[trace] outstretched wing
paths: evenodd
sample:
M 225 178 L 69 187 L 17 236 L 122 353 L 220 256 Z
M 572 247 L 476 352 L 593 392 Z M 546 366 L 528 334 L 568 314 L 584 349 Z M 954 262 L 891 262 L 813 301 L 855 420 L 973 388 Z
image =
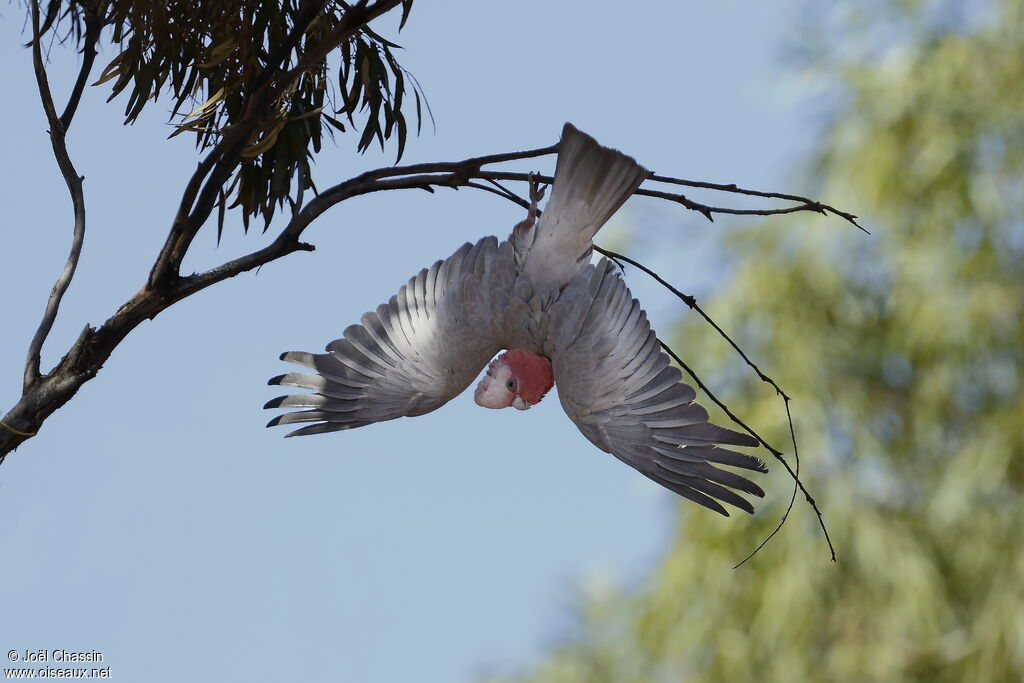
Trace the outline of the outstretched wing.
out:
M 754 437 L 709 423 L 707 410 L 695 402 L 695 390 L 680 380 L 681 372 L 670 365 L 643 311 L 609 261 L 603 259 L 571 283 L 551 309 L 551 361 L 562 407 L 583 434 L 594 444 L 670 490 L 722 514 L 728 515 L 720 500 L 752 513 L 753 506 L 735 490 L 763 497 L 762 489 L 740 475 L 717 467 L 712 463 L 765 472 L 764 462 L 753 456 L 722 448 L 717 445 L 757 446 Z
M 515 271 L 511 245 L 489 236 L 473 245 L 466 243 L 447 259 L 419 272 L 387 303 L 362 316 L 362 323 L 345 328 L 342 338 L 329 343 L 325 353 L 287 352 L 281 358 L 313 369 L 317 374 L 288 373 L 271 379 L 268 383 L 310 389 L 315 392 L 278 397 L 267 403 L 264 408 L 303 408 L 274 418 L 268 425 L 313 422 L 286 435 L 293 436 L 349 429 L 404 416 L 421 415 L 437 409 L 465 389 L 499 350 L 501 312 L 507 304 Z

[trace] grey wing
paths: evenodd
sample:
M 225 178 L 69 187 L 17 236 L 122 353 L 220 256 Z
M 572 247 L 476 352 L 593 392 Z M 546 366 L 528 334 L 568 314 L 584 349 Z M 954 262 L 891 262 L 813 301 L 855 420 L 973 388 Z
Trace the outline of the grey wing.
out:
M 737 473 L 717 468 L 714 463 L 762 472 L 768 471 L 761 459 L 723 448 L 718 445 L 758 446 L 754 437 L 709 423 L 707 410 L 695 402 L 695 389 L 680 381 L 681 371 L 670 365 L 643 311 L 609 261 L 603 259 L 571 282 L 551 310 L 551 361 L 562 407 L 581 431 L 596 447 L 612 454 L 651 479 L 682 496 L 727 516 L 720 500 L 752 513 L 754 508 L 736 490 L 763 497 L 762 489 Z
M 264 408 L 302 408 L 273 418 L 268 425 L 314 422 L 290 433 L 287 437 L 349 429 L 404 416 L 416 416 L 435 410 L 463 391 L 499 349 L 501 311 L 507 304 L 515 267 L 511 246 L 490 236 L 473 245 L 466 243 L 449 258 L 435 263 L 412 278 L 389 302 L 364 315 L 360 324 L 347 327 L 342 338 L 329 343 L 325 353 L 287 352 L 281 358 L 313 369 L 316 374 L 290 373 L 272 378 L 268 383 L 310 389 L 314 392 L 277 397 L 266 404 Z

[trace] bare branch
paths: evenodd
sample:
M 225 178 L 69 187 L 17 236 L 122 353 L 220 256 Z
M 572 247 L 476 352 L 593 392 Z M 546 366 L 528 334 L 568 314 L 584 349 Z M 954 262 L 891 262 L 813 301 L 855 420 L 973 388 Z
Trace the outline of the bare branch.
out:
M 642 270 L 674 294 L 695 311 L 725 339 L 761 380 L 771 385 L 784 402 L 794 453 L 794 470 L 789 470 L 794 479 L 794 486 L 790 501 L 777 526 L 749 555 L 732 568 L 737 569 L 754 556 L 775 536 L 785 523 L 794 504 L 798 488 L 803 488 L 799 478 L 800 464 L 797 442 L 789 404 L 791 399 L 774 380 L 765 374 L 734 341 L 697 303 L 695 297 L 681 292 L 649 268 L 630 258 L 595 245 L 595 250 L 617 262 L 624 261 Z M 808 495 L 808 500 L 817 513 L 830 548 L 832 552 L 832 560 L 835 561 L 835 552 L 832 546 L 819 511 Z M 782 459 L 782 453 L 772 451 L 776 458 Z M 688 372 L 696 379 L 693 371 L 687 368 Z M 766 448 L 772 449 L 762 441 Z M 674 353 L 666 348 L 675 358 Z
M 683 293 L 662 278 L 656 273 L 642 264 L 626 256 L 602 248 L 595 245 L 595 250 L 604 255 L 617 261 L 623 261 L 638 268 L 653 278 L 679 298 L 689 307 L 697 312 L 706 322 L 712 326 L 721 337 L 727 341 L 748 366 L 752 368 L 759 378 L 773 387 L 779 396 L 789 402 L 790 398 L 775 381 L 764 373 L 759 368 L 736 343 L 697 303 L 695 297 Z
M 50 128 L 50 138 L 56 160 L 70 192 L 74 211 L 74 226 L 72 244 L 67 261 L 52 290 L 46 306 L 42 320 L 30 344 L 23 379 L 23 393 L 27 393 L 39 377 L 41 350 L 56 318 L 61 300 L 72 280 L 80 257 L 85 231 L 85 205 L 81 178 L 78 174 L 69 156 L 65 140 L 65 129 L 56 112 L 41 54 L 38 0 L 32 0 L 31 12 L 32 16 L 33 38 L 32 45 L 33 63 L 41 100 Z
M 201 161 L 187 183 L 167 238 L 150 272 L 147 286 L 151 289 L 158 289 L 177 275 L 172 256 L 181 237 L 187 229 L 193 204 L 205 181 L 218 161 L 225 156 L 227 148 L 235 144 L 242 136 L 242 130 L 236 129 L 233 133 L 225 135 L 207 154 Z
M 443 174 L 434 177 L 434 184 L 451 187 L 464 186 L 493 192 L 523 206 L 529 206 L 525 199 L 518 198 L 497 182 L 503 180 L 529 182 L 531 175 L 540 183 L 553 183 L 553 176 L 520 172 L 482 170 L 483 166 L 543 156 L 557 152 L 558 145 L 520 152 L 513 152 L 475 157 L 455 162 L 434 162 L 384 168 L 368 172 L 325 191 L 323 195 L 347 192 L 352 181 L 367 181 L 420 174 Z M 794 195 L 747 190 L 733 186 L 714 186 L 722 191 L 781 199 L 800 202 L 797 206 L 776 208 L 742 210 L 710 206 L 691 201 L 680 195 L 642 188 L 634 194 L 674 201 L 710 217 L 714 213 L 757 215 L 761 216 L 809 211 L 820 213 L 831 213 L 852 222 L 855 216 L 816 201 Z M 502 191 L 471 184 L 474 179 L 481 179 L 497 185 Z M 677 180 L 660 176 L 652 176 L 651 180 L 662 182 Z M 698 184 L 692 181 L 678 180 L 680 184 Z
M 240 162 L 242 152 L 266 115 L 270 104 L 303 72 L 321 62 L 329 52 L 354 35 L 369 22 L 400 4 L 401 0 L 382 0 L 370 6 L 363 0 L 348 9 L 336 29 L 326 38 L 307 48 L 296 66 L 282 74 L 286 60 L 323 8 L 324 2 L 308 2 L 288 37 L 275 51 L 265 69 L 246 89 L 247 104 L 244 115 L 205 157 L 188 183 L 166 241 L 149 277 L 149 287 L 158 290 L 178 278 L 180 266 L 191 244 L 215 207 L 219 194 Z
M 545 148 L 475 157 L 458 162 L 443 162 L 416 164 L 403 167 L 387 167 L 367 172 L 326 189 L 296 213 L 274 241 L 265 247 L 202 273 L 182 278 L 174 297 L 181 298 L 223 280 L 266 264 L 296 251 L 313 251 L 313 246 L 300 242 L 301 234 L 313 221 L 330 208 L 353 197 L 382 191 L 405 189 L 431 189 L 435 187 L 468 187 L 494 192 L 505 198 L 514 200 L 515 195 L 502 193 L 492 188 L 475 183 L 470 179 L 481 174 L 480 167 L 484 165 L 531 158 L 557 153 L 557 144 Z
M 773 211 L 767 214 L 763 213 L 756 213 L 753 215 L 769 215 L 781 213 L 791 213 L 799 211 L 812 211 L 826 215 L 830 213 L 846 220 L 864 232 L 870 234 L 866 229 L 859 225 L 854 214 L 837 209 L 829 205 L 804 197 L 792 194 L 760 191 L 741 188 L 734 184 L 719 184 L 701 181 L 692 181 L 654 174 L 650 179 L 652 181 L 751 196 L 785 200 L 797 203 L 798 206 Z M 744 214 L 749 214 L 749 211 L 714 207 L 705 207 L 713 213 Z M 683 195 L 671 195 L 664 198 L 676 200 L 680 198 L 688 202 Z M 689 202 L 697 206 L 704 206 L 696 203 Z
M 770 542 L 775 535 L 780 531 L 788 519 L 794 505 L 799 488 L 800 460 L 794 426 L 789 403 L 788 396 L 784 401 L 791 439 L 794 451 L 794 484 L 790 500 L 785 511 L 774 528 L 751 553 L 732 568 L 737 569 L 748 561 Z M 818 516 L 819 523 L 824 533 L 831 552 L 831 561 L 836 562 L 836 555 L 820 512 L 812 499 L 808 499 Z
M 711 400 L 724 411 L 729 418 L 759 441 L 777 460 L 781 462 L 816 513 L 819 524 L 823 532 L 831 553 L 831 561 L 836 562 L 836 554 L 821 513 L 816 503 L 804 486 L 797 473 L 792 469 L 779 450 L 770 445 L 758 434 L 731 411 L 703 382 L 689 366 L 684 362 L 662 341 L 661 345 L 672 358 L 684 369 Z M 795 433 L 792 429 L 792 421 L 790 416 L 791 433 L 795 442 Z M 743 564 L 751 555 L 735 566 Z M 767 539 L 758 548 L 762 548 Z M 789 415 L 787 400 L 787 417 Z M 777 532 L 773 531 L 769 538 Z M 786 516 L 788 519 L 788 508 Z
M 856 216 L 810 199 L 793 195 L 747 190 L 731 185 L 722 185 L 711 188 L 730 193 L 759 196 L 797 202 L 794 206 L 753 209 L 739 209 L 707 205 L 691 200 L 681 193 L 671 193 L 642 187 L 633 194 L 671 201 L 680 204 L 686 208 L 700 213 L 713 222 L 714 214 L 749 215 L 766 216 L 804 212 L 808 211 L 825 215 L 831 213 L 848 221 L 864 232 L 869 232 L 855 222 Z M 496 171 L 480 174 L 480 177 L 491 181 L 506 180 L 528 182 L 529 173 Z M 697 184 L 692 181 L 688 181 L 660 176 L 650 176 L 649 181 L 668 182 L 674 181 L 679 184 Z M 540 182 L 549 183 L 553 182 L 553 177 L 537 174 L 533 176 Z
M 60 117 L 60 122 L 65 135 L 73 119 L 86 84 L 90 75 L 97 52 L 96 47 L 102 28 L 102 15 L 105 10 L 105 2 L 98 6 L 86 7 L 84 20 L 85 32 L 82 49 L 83 61 L 77 78 L 64 110 Z

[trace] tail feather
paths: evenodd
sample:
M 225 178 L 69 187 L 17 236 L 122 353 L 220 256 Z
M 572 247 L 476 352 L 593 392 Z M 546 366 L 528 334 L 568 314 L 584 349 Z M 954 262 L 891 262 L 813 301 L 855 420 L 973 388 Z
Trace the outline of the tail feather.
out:
M 589 262 L 593 237 L 650 174 L 628 155 L 600 145 L 591 137 L 566 122 L 563 129 L 551 197 L 539 221 L 527 239 L 532 238 L 529 245 L 517 244 L 517 250 L 526 251 L 524 270 L 566 282 Z
M 573 226 L 590 240 L 633 193 L 650 173 L 633 159 L 618 151 L 601 146 L 591 137 L 566 122 L 563 130 L 554 183 L 546 212 L 546 220 L 557 222 L 569 217 Z

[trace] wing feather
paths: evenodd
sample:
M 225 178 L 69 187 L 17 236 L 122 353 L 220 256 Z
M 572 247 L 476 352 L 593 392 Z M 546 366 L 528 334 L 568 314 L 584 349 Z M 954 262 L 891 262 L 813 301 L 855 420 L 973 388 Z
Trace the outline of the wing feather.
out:
M 349 429 L 399 417 L 419 415 L 436 409 L 464 390 L 501 347 L 494 322 L 506 306 L 515 272 L 512 247 L 489 236 L 473 245 L 466 243 L 447 259 L 436 262 L 410 279 L 388 302 L 363 315 L 360 324 L 347 326 L 341 338 L 328 343 L 325 353 L 287 352 L 281 359 L 313 369 L 316 374 L 288 373 L 270 379 L 270 384 L 310 389 L 313 393 L 282 396 L 269 401 L 264 408 L 306 408 L 276 416 L 267 426 L 309 422 L 318 423 L 295 430 L 289 436 Z
M 749 435 L 711 424 L 706 410 L 695 402 L 694 388 L 681 382 L 681 372 L 670 365 L 643 311 L 609 261 L 604 260 L 590 267 L 568 285 L 552 308 L 552 364 L 562 407 L 588 440 L 674 492 L 724 515 L 729 514 L 719 501 L 752 513 L 754 508 L 739 492 L 763 497 L 762 489 L 741 475 L 715 467 L 711 463 L 761 472 L 767 471 L 763 461 L 754 456 L 721 448 L 716 445 L 757 446 L 757 441 Z

